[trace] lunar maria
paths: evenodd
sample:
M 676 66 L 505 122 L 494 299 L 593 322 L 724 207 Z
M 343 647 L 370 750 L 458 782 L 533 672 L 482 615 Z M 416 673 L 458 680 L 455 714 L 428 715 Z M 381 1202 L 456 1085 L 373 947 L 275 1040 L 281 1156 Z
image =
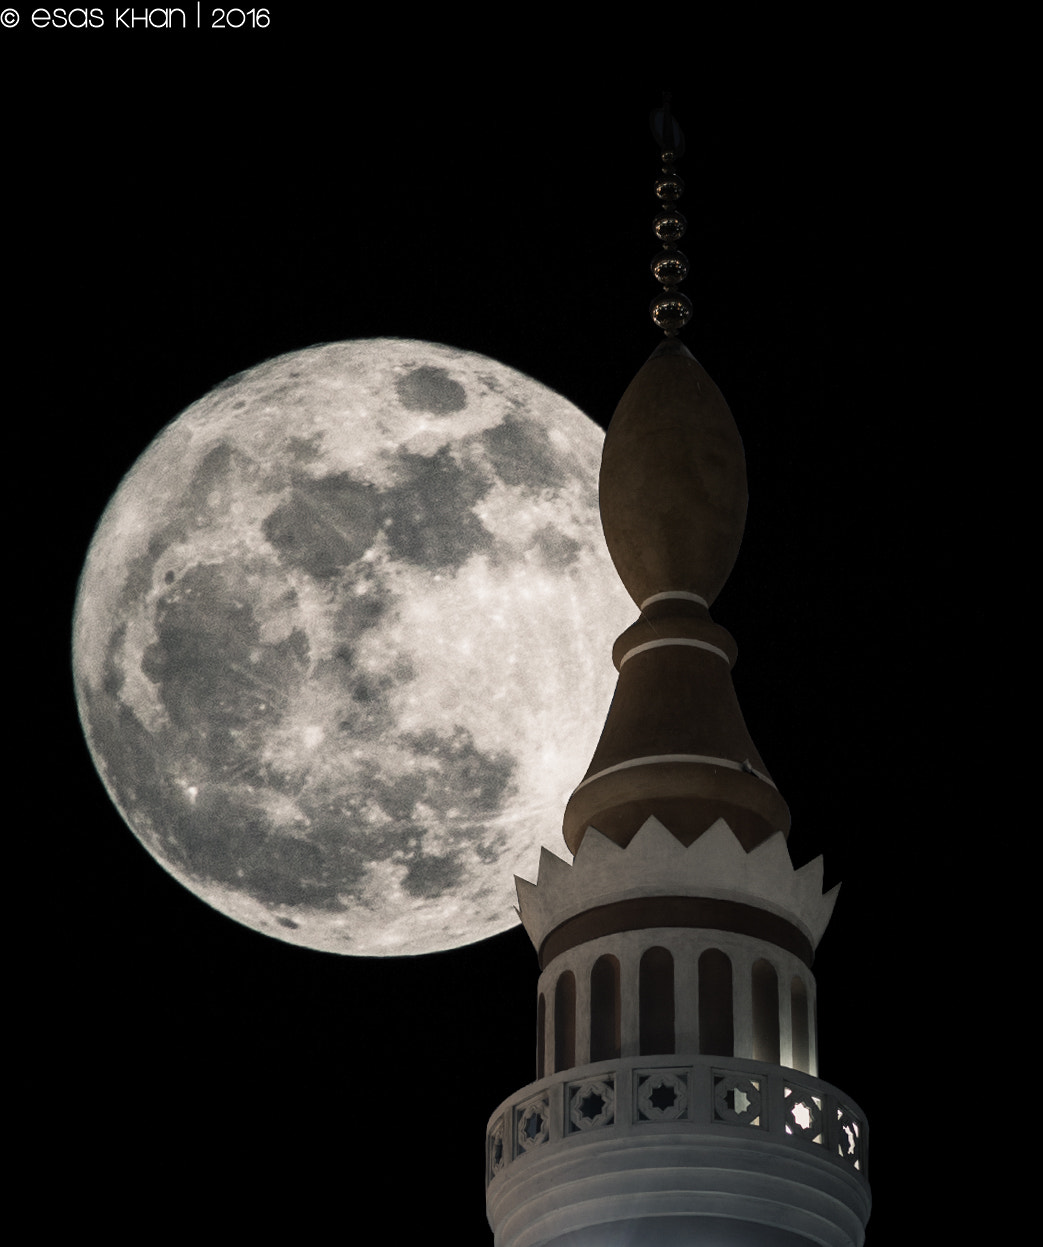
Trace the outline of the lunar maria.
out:
M 375 339 L 318 346 L 272 359 L 221 384 L 166 427 L 128 472 L 99 523 L 82 573 L 74 619 L 73 662 L 79 711 L 94 763 L 124 821 L 161 866 L 214 909 L 262 933 L 316 949 L 355 955 L 402 955 L 458 947 L 514 925 L 513 874 L 534 874 L 541 844 L 561 854 L 560 811 L 589 761 L 614 684 L 610 645 L 634 613 L 604 550 L 596 501 L 602 431 L 568 401 L 510 367 L 469 352 L 425 342 Z

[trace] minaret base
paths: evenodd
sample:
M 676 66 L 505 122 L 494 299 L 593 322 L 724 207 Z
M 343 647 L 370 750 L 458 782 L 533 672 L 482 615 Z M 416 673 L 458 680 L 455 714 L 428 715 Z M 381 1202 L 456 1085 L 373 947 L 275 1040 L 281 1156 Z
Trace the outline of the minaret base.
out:
M 499 1106 L 490 1121 L 487 1142 L 487 1209 L 496 1247 L 752 1247 L 862 1247 L 871 1199 L 865 1171 L 866 1129 L 864 1113 L 836 1087 L 796 1070 L 738 1058 L 671 1055 L 630 1057 L 566 1070 L 525 1087 Z

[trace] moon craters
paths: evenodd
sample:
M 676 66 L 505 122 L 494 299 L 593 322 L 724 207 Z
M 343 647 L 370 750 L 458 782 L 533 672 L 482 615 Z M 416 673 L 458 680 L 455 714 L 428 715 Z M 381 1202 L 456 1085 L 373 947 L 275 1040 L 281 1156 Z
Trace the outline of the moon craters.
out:
M 467 396 L 464 387 L 450 376 L 445 368 L 423 365 L 411 369 L 395 380 L 395 391 L 399 402 L 406 410 L 425 412 L 436 415 L 447 415 L 464 410 L 467 404 Z
M 589 762 L 612 690 L 611 639 L 630 622 L 631 607 L 603 548 L 597 506 L 598 429 L 566 401 L 495 361 L 433 344 L 385 339 L 310 348 L 245 371 L 202 399 L 159 435 L 124 480 L 97 528 L 77 596 L 73 657 L 80 714 L 95 763 L 123 817 L 155 859 L 201 898 L 252 928 L 310 948 L 372 956 L 448 949 L 503 931 L 515 921 L 512 874 L 534 872 L 541 844 L 558 846 L 563 802 Z

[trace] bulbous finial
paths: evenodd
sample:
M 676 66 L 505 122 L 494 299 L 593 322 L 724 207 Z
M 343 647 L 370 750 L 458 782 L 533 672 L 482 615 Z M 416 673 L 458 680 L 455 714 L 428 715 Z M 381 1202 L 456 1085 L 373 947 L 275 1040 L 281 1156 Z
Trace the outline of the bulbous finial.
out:
M 652 596 L 671 591 L 691 593 L 710 606 L 732 570 L 741 542 L 748 505 L 744 450 L 735 422 L 721 391 L 680 341 L 665 341 L 653 353 L 622 396 L 605 437 L 599 487 L 602 523 L 608 548 L 621 580 L 639 608 Z

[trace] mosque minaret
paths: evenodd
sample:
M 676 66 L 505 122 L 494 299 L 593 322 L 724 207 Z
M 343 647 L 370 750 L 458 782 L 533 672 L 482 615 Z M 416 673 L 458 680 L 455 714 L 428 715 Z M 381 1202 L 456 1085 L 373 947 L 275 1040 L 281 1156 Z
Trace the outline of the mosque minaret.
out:
M 594 758 L 564 810 L 564 835 L 572 865 L 544 850 L 535 884 L 517 880 L 521 918 L 538 954 L 536 1081 L 507 1097 L 489 1120 L 486 1144 L 487 1208 L 497 1247 L 860 1247 L 870 1212 L 865 1114 L 847 1094 L 817 1077 L 815 950 L 829 920 L 838 889 L 823 894 L 821 857 L 795 870 L 786 847 L 790 813 L 747 731 L 731 680 L 736 644 L 709 613 L 738 556 L 746 512 L 745 459 L 739 431 L 719 389 L 675 335 L 691 311 L 676 287 L 688 265 L 675 245 L 685 223 L 675 204 L 684 188 L 674 166 L 684 142 L 666 106 L 652 122 L 663 156 L 656 230 L 665 247 L 652 266 L 665 291 L 653 302 L 653 319 L 668 334 L 625 391 L 607 431 L 600 478 L 601 511 L 608 552 L 640 615 L 613 646 L 619 681 Z

